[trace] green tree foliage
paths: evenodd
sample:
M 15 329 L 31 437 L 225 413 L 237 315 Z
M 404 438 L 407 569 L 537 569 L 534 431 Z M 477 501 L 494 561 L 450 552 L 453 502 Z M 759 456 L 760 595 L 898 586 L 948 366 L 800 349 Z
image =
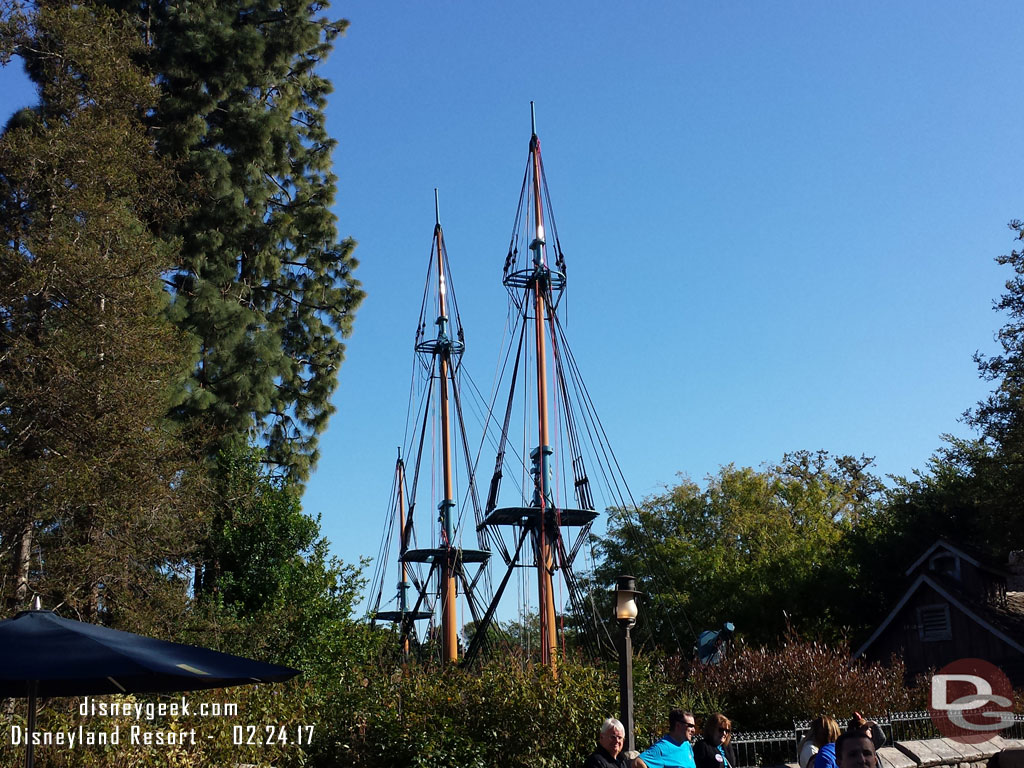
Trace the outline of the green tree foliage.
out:
M 197 592 L 217 592 L 220 600 L 244 613 L 251 613 L 274 601 L 303 553 L 311 550 L 319 533 L 318 522 L 304 515 L 297 495 L 289 490 L 280 480 L 268 477 L 262 471 L 259 451 L 249 451 L 240 455 L 221 455 L 216 474 L 221 478 L 222 493 L 217 500 L 224 506 L 223 511 L 215 516 L 206 540 L 205 558 L 209 566 L 204 573 L 208 581 Z
M 965 421 L 980 432 L 978 439 L 961 439 L 950 436 L 922 470 L 910 478 L 897 478 L 880 513 L 849 540 L 854 561 L 861 564 L 858 582 L 884 606 L 893 604 L 908 586 L 904 571 L 917 554 L 941 536 L 967 547 L 995 566 L 1005 563 L 1010 550 L 1024 548 L 1024 516 L 1020 512 L 1020 500 L 1024 494 L 1024 403 L 1022 387 L 1024 380 L 1024 253 L 1016 250 L 996 260 L 1014 271 L 1006 285 L 1006 292 L 993 305 L 1009 319 L 996 335 L 1003 352 L 993 356 L 975 355 L 981 376 L 995 385 L 992 393 L 965 414 Z M 1019 242 L 1024 236 L 1024 223 L 1012 222 L 1010 226 Z
M 788 626 L 835 635 L 845 617 L 838 617 L 835 596 L 827 596 L 828 587 L 842 588 L 845 558 L 840 542 L 856 523 L 876 512 L 882 485 L 867 470 L 871 460 L 800 452 L 787 455 L 780 464 L 759 471 L 728 465 L 707 480 L 706 489 L 686 479 L 664 493 L 645 500 L 637 510 L 611 510 L 607 535 L 597 543 L 604 560 L 595 572 L 595 584 L 613 584 L 618 574 L 631 573 L 638 577 L 638 588 L 649 595 L 636 635 L 643 639 L 649 631 L 659 645 L 689 651 L 695 635 L 704 629 L 717 629 L 729 620 L 750 640 L 766 641 L 780 636 Z
M 995 260 L 1011 269 L 1013 274 L 1005 283 L 1006 292 L 994 302 L 994 309 L 1007 317 L 1006 321 L 996 335 L 1003 352 L 994 356 L 974 355 L 982 377 L 995 385 L 993 392 L 965 415 L 966 421 L 981 431 L 983 448 L 970 453 L 967 458 L 978 484 L 983 514 L 977 525 L 989 525 L 991 539 L 986 543 L 988 551 L 1004 562 L 1009 550 L 1024 548 L 1024 515 L 1020 511 L 1020 500 L 1024 495 L 1024 250 L 1015 249 Z M 1017 242 L 1024 240 L 1024 222 L 1014 220 L 1009 224 Z
M 1010 550 L 1024 548 L 1024 516 L 1020 511 L 1020 500 L 1024 494 L 1024 429 L 1022 387 L 1024 380 L 1024 253 L 1016 250 L 996 260 L 1014 271 L 1006 285 L 1006 293 L 994 303 L 994 308 L 1009 318 L 997 335 L 1003 353 L 994 356 L 974 355 L 982 377 L 995 384 L 993 392 L 964 415 L 965 422 L 979 431 L 978 439 L 963 439 L 946 435 L 942 446 L 912 478 L 896 478 L 880 511 L 848 539 L 851 568 L 855 570 L 861 614 L 876 624 L 907 588 L 906 567 L 940 536 L 970 549 L 991 565 L 1004 565 Z M 1019 242 L 1024 236 L 1024 223 L 1012 222 L 1010 226 Z
M 844 601 L 849 614 L 860 620 L 853 625 L 860 629 L 877 626 L 910 585 L 905 569 L 940 537 L 981 554 L 984 559 L 999 564 L 1007 529 L 991 518 L 993 488 L 974 470 L 980 461 L 986 461 L 987 448 L 979 441 L 947 437 L 945 444 L 913 478 L 896 477 L 877 513 L 867 519 L 846 537 L 844 545 L 849 581 L 857 589 L 848 591 Z M 863 632 L 850 637 L 855 642 L 866 638 Z
M 157 729 L 198 729 L 197 745 L 179 749 L 123 745 L 117 750 L 83 747 L 74 750 L 43 748 L 36 751 L 39 768 L 134 768 L 141 765 L 165 765 L 180 768 L 247 763 L 289 768 L 296 766 L 383 768 L 397 765 L 430 767 L 579 766 L 593 748 L 602 719 L 618 715 L 617 672 L 613 665 L 596 666 L 565 659 L 556 682 L 545 668 L 516 656 L 488 661 L 478 670 L 404 664 L 377 651 L 370 638 L 363 651 L 338 660 L 332 675 L 273 686 L 258 686 L 187 694 L 196 711 L 199 701 L 239 704 L 239 717 L 168 718 L 144 725 Z M 695 712 L 699 721 L 715 710 L 728 713 L 738 729 L 747 731 L 791 727 L 793 719 L 808 719 L 823 712 L 845 719 L 854 710 L 882 713 L 922 708 L 929 688 L 905 684 L 902 667 L 851 662 L 846 648 L 788 638 L 782 647 L 768 649 L 743 646 L 721 666 L 695 668 L 688 659 L 639 656 L 634 667 L 637 747 L 644 748 L 665 732 L 668 709 L 675 706 Z M 292 730 L 300 724 L 315 724 L 313 743 L 304 749 L 289 745 L 234 746 L 230 727 L 241 722 L 281 724 Z M 50 702 L 38 726 L 42 731 L 73 730 L 80 724 L 95 729 L 98 722 L 78 716 L 78 700 Z M 0 744 L 0 763 L 15 765 L 21 754 L 5 739 Z M 795 742 L 774 759 L 792 761 Z M 104 719 L 103 728 L 116 722 L 126 729 L 135 721 Z
M 169 274 L 173 320 L 195 340 L 195 366 L 175 413 L 185 419 L 200 415 L 220 434 L 210 453 L 242 449 L 250 442 L 266 446 L 266 460 L 294 483 L 303 483 L 316 461 L 318 434 L 326 427 L 344 349 L 341 339 L 349 334 L 362 293 L 352 275 L 354 241 L 338 238 L 335 217 L 330 211 L 337 187 L 330 160 L 335 143 L 326 131 L 324 108 L 332 85 L 316 71 L 347 23 L 322 17 L 326 4 L 317 0 L 272 0 L 159 3 L 109 0 L 134 14 L 149 45 L 147 61 L 163 93 L 151 122 L 159 151 L 177 162 L 182 170 L 178 196 L 198 202 L 167 231 L 181 240 L 180 256 Z
M 338 663 L 344 664 L 368 642 L 365 631 L 351 620 L 352 607 L 364 584 L 361 566 L 347 565 L 328 555 L 328 541 L 321 536 L 319 520 L 303 514 L 298 496 L 286 482 L 267 474 L 258 450 L 222 456 L 218 468 L 224 508 L 211 518 L 211 528 L 204 537 L 205 575 L 216 574 L 216 580 L 196 592 L 198 605 L 186 639 L 293 665 L 312 675 L 318 670 L 334 670 Z
M 151 235 L 179 210 L 167 193 L 173 182 L 167 168 L 157 160 L 141 118 L 158 97 L 145 76 L 130 61 L 136 45 L 130 28 L 108 11 L 86 5 L 43 7 L 29 17 L 7 10 L 0 28 L 0 52 L 5 60 L 19 55 L 40 92 L 41 105 L 13 116 L 0 141 L 0 514 L 7 607 L 25 604 L 31 592 L 41 592 L 49 606 L 63 605 L 89 618 L 102 612 L 108 620 L 174 615 L 185 602 L 185 584 L 172 576 L 185 560 L 197 516 L 191 504 L 189 462 L 181 433 L 172 435 L 165 420 L 170 394 L 187 372 L 186 344 L 165 317 L 160 275 L 173 260 L 169 244 Z
M 1019 450 L 1024 440 L 1024 251 L 1013 250 L 1008 254 L 996 258 L 997 263 L 1012 268 L 1013 276 L 1005 283 L 1006 291 L 994 304 L 994 309 L 1007 315 L 1009 321 L 998 331 L 997 338 L 1003 350 L 1002 354 L 991 356 L 975 355 L 982 377 L 997 384 L 993 393 L 979 404 L 969 415 L 972 424 L 980 428 L 985 437 L 1004 450 Z M 1009 224 L 1018 242 L 1024 240 L 1024 222 L 1014 221 Z
M 452 667 L 444 669 L 379 664 L 353 669 L 341 678 L 338 704 L 346 714 L 338 719 L 341 729 L 333 764 L 370 767 L 401 765 L 430 767 L 465 766 L 578 766 L 592 749 L 602 720 L 617 713 L 617 689 L 610 671 L 564 662 L 557 681 L 540 665 L 503 659 L 490 661 L 478 672 Z

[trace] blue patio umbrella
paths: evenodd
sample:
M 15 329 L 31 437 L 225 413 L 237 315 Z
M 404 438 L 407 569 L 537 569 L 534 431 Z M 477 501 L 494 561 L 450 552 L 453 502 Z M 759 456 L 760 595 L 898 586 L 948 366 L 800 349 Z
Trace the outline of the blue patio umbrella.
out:
M 0 697 L 29 697 L 28 732 L 34 731 L 37 696 L 67 696 L 138 692 L 163 692 L 195 690 L 264 682 L 283 682 L 299 674 L 299 670 L 249 659 L 204 648 L 165 641 L 60 617 L 52 612 L 35 609 L 19 613 L 13 618 L 0 622 Z M 32 741 L 29 737 L 26 767 L 32 767 Z

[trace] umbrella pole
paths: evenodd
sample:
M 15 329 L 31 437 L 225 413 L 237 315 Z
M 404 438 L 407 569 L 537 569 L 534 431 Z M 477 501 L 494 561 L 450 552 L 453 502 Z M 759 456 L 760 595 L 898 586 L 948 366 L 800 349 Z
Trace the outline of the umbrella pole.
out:
M 28 714 L 27 725 L 28 735 L 26 747 L 26 757 L 25 764 L 26 768 L 33 768 L 34 758 L 33 752 L 34 748 L 33 738 L 35 730 L 36 714 L 36 705 L 38 681 L 30 681 L 28 685 Z

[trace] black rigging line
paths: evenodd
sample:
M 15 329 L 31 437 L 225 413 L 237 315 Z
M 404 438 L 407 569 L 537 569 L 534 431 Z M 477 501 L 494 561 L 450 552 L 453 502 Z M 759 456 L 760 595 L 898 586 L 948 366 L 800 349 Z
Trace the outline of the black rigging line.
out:
M 387 563 L 390 558 L 390 544 L 392 539 L 394 527 L 394 520 L 397 504 L 397 487 L 398 473 L 395 472 L 389 497 L 391 501 L 389 509 L 389 518 L 379 548 L 373 577 L 370 584 L 378 587 L 376 596 L 372 603 L 372 608 L 368 607 L 366 613 L 373 621 L 373 617 L 379 610 L 386 578 Z
M 423 340 L 426 327 L 426 314 L 431 282 L 430 277 L 433 271 L 434 255 L 433 238 L 431 248 L 427 274 L 425 282 L 423 295 L 415 339 L 414 349 Z
M 414 628 L 414 620 L 413 618 L 418 611 L 426 595 L 426 590 L 422 589 L 418 591 L 417 599 L 412 609 L 406 616 L 402 624 L 400 635 L 400 645 L 409 635 Z M 426 579 L 428 582 L 437 566 L 437 562 L 431 564 L 430 570 L 427 575 Z
M 490 484 L 485 510 L 485 516 L 490 514 L 497 506 L 497 500 L 502 476 L 506 445 L 508 444 L 508 433 L 515 396 L 515 385 L 517 380 L 519 367 L 525 343 L 526 331 L 526 323 L 522 327 L 512 374 L 509 399 L 507 404 L 505 416 L 499 441 L 499 447 L 495 463 L 495 469 Z M 509 564 L 508 550 L 500 534 L 492 530 L 491 534 L 493 539 L 498 543 L 498 548 L 505 562 Z
M 570 371 L 580 396 L 579 401 L 586 406 L 588 417 L 585 421 L 593 424 L 593 428 L 597 434 L 597 445 L 600 445 L 609 467 L 616 471 L 619 478 L 624 477 L 617 459 L 611 451 L 607 434 L 595 409 L 587 387 L 581 376 L 571 349 L 565 344 L 565 349 Z M 611 478 L 616 494 L 621 501 L 622 519 L 634 546 L 640 548 L 644 547 L 645 537 L 640 534 L 645 525 L 637 513 L 638 526 L 632 519 L 632 513 L 638 512 L 638 507 L 626 484 L 624 495 L 616 478 Z M 687 650 L 681 642 L 672 617 L 672 612 L 665 607 L 658 592 L 654 591 L 650 595 L 662 610 L 676 644 L 681 651 Z M 656 565 L 651 569 L 658 572 L 650 574 L 654 583 L 659 580 L 669 584 L 668 571 L 655 559 Z M 679 608 L 691 635 L 696 635 L 685 611 Z M 556 316 L 553 317 L 564 339 L 564 333 Z
M 594 503 L 578 433 L 575 405 L 569 391 L 561 350 L 562 346 L 567 344 L 564 336 L 556 332 L 551 335 L 552 352 L 555 365 L 555 378 L 564 406 L 565 416 L 564 420 L 570 448 L 569 453 L 573 476 L 574 495 L 580 509 L 594 509 Z M 575 538 L 575 542 L 572 548 L 572 562 L 590 528 L 589 524 L 585 530 L 581 530 Z
M 596 611 L 587 612 L 584 608 L 586 594 L 572 569 L 564 569 L 563 577 L 567 585 L 573 612 L 582 626 L 584 641 L 592 656 L 599 656 L 604 649 L 614 649 L 615 645 L 608 632 L 605 623 L 599 620 Z M 563 537 L 559 536 L 557 542 L 557 546 L 562 558 L 566 557 Z M 607 646 L 602 640 L 607 638 Z
M 514 555 L 508 562 L 508 568 L 483 618 L 476 626 L 476 631 L 464 658 L 463 664 L 469 666 L 486 640 L 486 632 L 492 621 L 493 617 L 510 577 L 514 570 L 524 542 L 530 529 L 524 527 L 518 541 Z
M 471 500 L 474 511 L 475 524 L 477 528 L 477 538 L 480 549 L 488 550 L 486 535 L 480 528 L 483 523 L 483 516 L 473 472 L 473 466 L 466 433 L 461 402 L 461 396 L 453 374 L 452 379 L 452 392 L 459 429 L 460 441 L 469 475 L 468 483 Z M 456 527 L 461 530 L 464 514 L 464 508 L 461 508 L 457 522 Z
M 484 418 L 484 435 L 477 453 L 475 468 L 479 464 L 485 442 L 489 442 L 497 454 L 500 448 L 500 439 L 495 439 L 491 426 L 497 423 L 494 417 L 494 407 L 497 397 L 498 387 L 496 386 L 492 400 L 488 405 L 488 409 Z M 466 375 L 469 379 L 472 388 L 481 402 L 487 403 L 476 383 L 467 371 Z M 512 345 L 510 344 L 507 348 L 503 367 L 499 376 L 499 383 L 504 376 L 508 361 L 508 357 L 511 355 Z M 522 462 L 522 458 L 514 446 L 508 445 L 514 457 Z M 517 483 L 517 490 L 522 490 Z M 517 380 L 513 377 L 512 384 Z M 518 357 L 516 365 L 518 369 Z
M 470 497 L 474 511 L 474 517 L 476 524 L 476 534 L 478 545 L 482 550 L 489 551 L 486 533 L 481 529 L 483 518 L 469 449 L 461 403 L 460 388 L 456 382 L 454 369 L 450 371 L 452 397 L 455 404 L 456 418 L 459 430 L 461 447 L 468 472 L 468 489 L 467 493 Z M 474 612 L 474 620 L 478 619 L 475 613 L 476 608 L 473 604 L 474 596 L 466 583 L 466 592 L 470 605 L 471 612 Z M 456 530 L 461 531 L 464 518 L 465 506 L 463 505 L 460 509 L 458 518 L 456 522 Z M 488 573 L 488 569 L 481 563 L 477 573 L 477 578 L 473 582 L 474 588 L 481 573 Z M 489 576 L 485 576 L 485 585 L 490 586 Z
M 543 187 L 543 199 L 545 200 L 548 219 L 548 228 L 555 243 L 556 263 L 556 269 L 565 277 L 566 267 L 557 233 L 557 228 L 547 182 L 546 173 L 542 161 L 540 164 L 541 183 Z M 556 308 L 565 294 L 560 291 L 557 298 L 552 305 L 552 309 Z
M 422 460 L 423 451 L 427 430 L 427 422 L 429 418 L 430 410 L 428 406 L 433 388 L 434 377 L 430 376 L 429 382 L 427 390 L 427 394 L 424 400 L 425 406 L 424 406 L 422 427 L 420 431 L 420 438 L 416 454 L 415 469 L 410 498 L 414 500 L 416 496 Z M 411 530 L 412 515 L 415 503 L 410 503 L 409 516 L 410 525 L 407 525 L 407 532 Z M 408 532 L 404 543 L 402 548 L 407 548 L 408 544 Z
M 458 575 L 463 585 L 464 595 L 467 601 L 474 624 L 478 623 L 480 619 L 479 609 L 479 605 L 472 587 L 467 578 L 463 567 L 458 567 Z M 480 571 L 481 573 L 484 569 L 481 565 Z
M 530 163 L 528 160 L 523 179 L 519 200 L 515 217 L 513 227 L 509 248 L 504 267 L 503 273 L 506 278 L 515 271 L 516 265 L 516 259 L 518 255 L 518 240 L 519 234 L 518 227 L 521 217 L 529 179 Z M 520 309 L 522 308 L 518 301 L 515 293 L 510 290 L 509 292 L 513 297 Z

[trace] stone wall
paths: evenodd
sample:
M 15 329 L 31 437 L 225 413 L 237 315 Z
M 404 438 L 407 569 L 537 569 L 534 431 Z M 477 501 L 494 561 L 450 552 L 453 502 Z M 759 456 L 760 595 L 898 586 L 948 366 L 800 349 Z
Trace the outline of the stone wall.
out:
M 878 750 L 878 768 L 987 768 L 990 758 L 1004 750 L 1024 750 L 1024 740 L 1015 740 L 996 737 L 988 741 L 975 745 L 964 744 L 948 739 L 934 739 L 898 742 L 894 745 L 886 746 Z M 1024 752 L 1015 752 L 1020 756 L 1019 763 L 1015 760 L 1015 765 L 1001 765 L 1000 768 L 1024 768 Z M 787 763 L 785 768 L 800 768 L 796 763 Z
M 1024 749 L 1024 742 L 996 737 L 991 740 L 974 745 L 961 743 L 948 739 L 933 739 L 913 741 L 903 741 L 879 750 L 879 768 L 987 768 L 989 759 L 1005 749 Z

